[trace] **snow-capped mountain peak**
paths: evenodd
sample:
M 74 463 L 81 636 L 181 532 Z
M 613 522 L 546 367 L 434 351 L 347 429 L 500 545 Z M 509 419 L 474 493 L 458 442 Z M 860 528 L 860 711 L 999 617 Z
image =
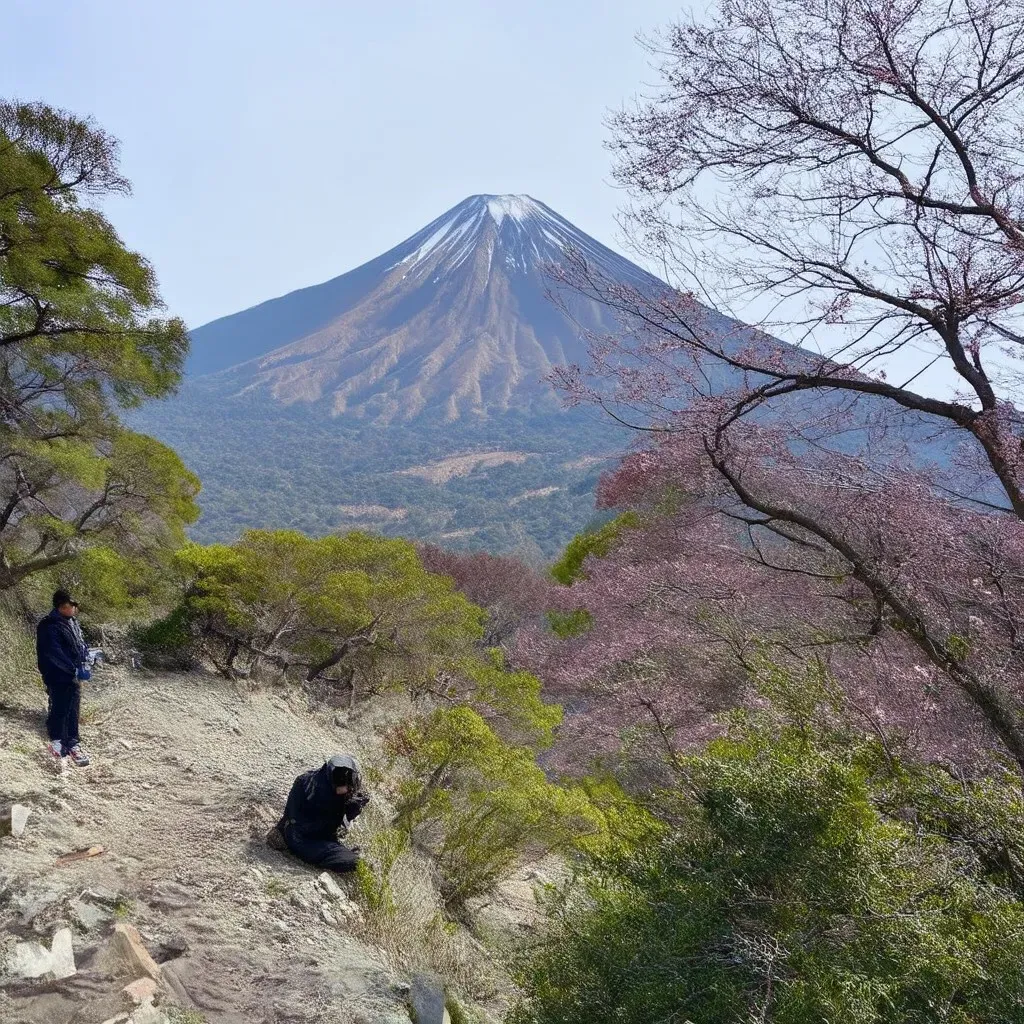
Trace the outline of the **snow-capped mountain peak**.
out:
M 192 373 L 219 371 L 219 385 L 229 395 L 265 398 L 282 404 L 312 403 L 335 416 L 357 416 L 383 423 L 431 416 L 449 421 L 559 408 L 547 379 L 554 366 L 585 359 L 584 332 L 609 330 L 617 326 L 605 307 L 571 295 L 572 313 L 550 301 L 550 268 L 565 260 L 568 249 L 582 256 L 605 278 L 648 288 L 665 286 L 634 264 L 597 242 L 549 207 L 530 196 L 481 194 L 468 197 L 388 252 L 339 278 L 277 299 L 201 328 L 193 334 Z
M 489 252 L 489 266 L 504 265 L 511 272 L 525 274 L 538 267 L 558 263 L 571 250 L 598 264 L 608 277 L 650 283 L 650 277 L 635 265 L 600 244 L 544 204 L 527 195 L 499 195 L 481 194 L 468 197 L 390 252 L 395 261 L 390 266 L 402 265 L 407 273 L 419 268 L 434 274 L 451 272 L 461 267 L 473 252 L 482 248 Z
M 479 197 L 486 199 L 487 212 L 499 227 L 505 217 L 509 216 L 517 220 L 524 220 L 532 216 L 542 215 L 543 207 L 529 196 L 525 195 L 497 195 L 493 196 Z

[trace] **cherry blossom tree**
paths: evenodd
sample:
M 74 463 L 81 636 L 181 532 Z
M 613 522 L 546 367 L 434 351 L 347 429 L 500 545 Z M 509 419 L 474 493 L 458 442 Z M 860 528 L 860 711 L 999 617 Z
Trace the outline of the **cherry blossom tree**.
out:
M 881 475 L 859 457 L 792 453 L 784 428 L 732 427 L 721 449 L 710 448 L 704 409 L 679 414 L 676 431 L 659 434 L 657 444 L 632 456 L 602 485 L 602 504 L 644 509 L 645 526 L 628 534 L 613 555 L 588 562 L 586 578 L 571 588 L 573 599 L 591 613 L 592 629 L 570 640 L 524 635 L 520 649 L 559 697 L 585 710 L 579 726 L 614 750 L 627 726 L 640 724 L 669 752 L 708 737 L 717 713 L 753 698 L 751 682 L 773 667 L 826 672 L 841 684 L 849 705 L 870 729 L 892 740 L 911 739 L 931 754 L 973 759 L 983 748 L 1022 761 L 1020 700 L 1024 693 L 1024 655 L 1019 626 L 1024 608 L 1024 526 L 1014 519 L 965 509 L 936 494 L 927 477 L 910 470 Z
M 1024 677 L 1019 626 L 1024 603 L 1024 421 L 1012 402 L 1013 360 L 1022 350 L 1024 185 L 1021 122 L 1024 81 L 1024 7 L 967 0 L 886 4 L 723 0 L 705 24 L 679 24 L 654 46 L 664 83 L 660 93 L 614 120 L 619 176 L 637 200 L 632 222 L 667 272 L 692 267 L 698 290 L 642 290 L 603 280 L 577 255 L 561 279 L 616 309 L 623 327 L 616 336 L 590 338 L 591 364 L 556 371 L 570 402 L 597 402 L 651 442 L 604 482 L 605 506 L 648 508 L 650 522 L 572 588 L 592 617 L 593 629 L 573 639 L 529 642 L 543 672 L 622 739 L 621 722 L 640 722 L 671 751 L 704 728 L 711 712 L 735 703 L 744 681 L 771 664 L 814 666 L 836 678 L 870 727 L 887 736 L 918 734 L 931 753 L 958 754 L 986 744 L 1024 768 Z M 709 311 L 706 298 L 768 296 L 800 348 Z M 915 386 L 929 365 L 942 363 L 955 373 L 959 390 L 947 398 Z M 894 383 L 879 367 L 893 357 L 920 362 Z M 814 351 L 827 332 L 832 348 Z
M 518 559 L 481 552 L 461 552 L 423 543 L 417 549 L 424 567 L 430 572 L 451 578 L 459 591 L 488 613 L 484 642 L 489 646 L 507 645 L 519 628 L 541 618 L 557 601 L 557 589 L 551 581 Z
M 716 381 L 709 362 L 749 376 L 733 403 L 735 415 L 746 415 L 798 392 L 877 396 L 894 408 L 925 414 L 978 441 L 965 452 L 981 456 L 998 483 L 996 502 L 1024 517 L 1024 420 L 1010 400 L 1024 382 L 1017 368 L 1024 351 L 1024 23 L 1024 2 L 985 0 L 722 0 L 704 20 L 679 23 L 649 44 L 661 82 L 654 95 L 612 119 L 618 178 L 636 201 L 630 219 L 637 241 L 684 290 L 745 315 L 769 305 L 761 325 L 805 345 L 799 359 L 777 342 L 702 324 L 696 304 L 672 293 L 651 297 L 587 282 L 646 331 L 648 368 L 676 376 L 680 349 L 701 359 L 706 386 Z M 957 382 L 955 394 L 940 398 L 917 386 L 938 369 Z

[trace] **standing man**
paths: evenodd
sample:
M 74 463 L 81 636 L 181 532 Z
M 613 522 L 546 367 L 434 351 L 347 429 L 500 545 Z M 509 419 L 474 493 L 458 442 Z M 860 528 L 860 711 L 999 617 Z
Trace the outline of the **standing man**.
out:
M 58 761 L 67 755 L 78 768 L 89 765 L 90 759 L 81 746 L 79 735 L 79 719 L 81 682 L 89 679 L 88 650 L 75 617 L 78 606 L 66 590 L 57 590 L 53 596 L 53 609 L 37 626 L 37 661 L 49 698 L 49 713 L 47 719 L 50 752 Z

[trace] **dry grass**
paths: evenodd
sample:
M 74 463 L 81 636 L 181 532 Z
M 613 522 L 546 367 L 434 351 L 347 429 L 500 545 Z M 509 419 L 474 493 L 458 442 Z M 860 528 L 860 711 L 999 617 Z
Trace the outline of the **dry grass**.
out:
M 34 638 L 21 619 L 0 608 L 0 700 L 7 702 L 30 695 L 40 684 L 36 663 Z
M 428 857 L 411 847 L 403 849 L 383 878 L 383 859 L 372 840 L 364 846 L 364 856 L 374 871 L 376 882 L 387 886 L 387 905 L 370 906 L 363 900 L 365 919 L 361 926 L 361 938 L 382 949 L 393 963 L 405 969 L 430 971 L 440 976 L 448 987 L 476 1002 L 488 1003 L 503 1002 L 511 992 L 511 981 L 494 962 L 494 953 L 472 937 L 464 926 L 445 917 L 439 898 L 433 865 Z

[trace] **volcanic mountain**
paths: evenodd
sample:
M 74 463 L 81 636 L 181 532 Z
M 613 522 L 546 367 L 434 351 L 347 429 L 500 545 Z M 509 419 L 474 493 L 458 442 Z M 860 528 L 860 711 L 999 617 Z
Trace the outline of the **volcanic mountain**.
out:
M 186 383 L 179 398 L 144 409 L 137 424 L 174 445 L 203 479 L 203 516 L 195 532 L 199 539 L 229 539 L 245 526 L 294 526 L 314 532 L 357 526 L 442 542 L 551 556 L 593 514 L 592 493 L 601 462 L 629 442 L 594 410 L 564 410 L 547 379 L 554 365 L 585 361 L 584 333 L 616 328 L 606 307 L 570 293 L 551 300 L 551 268 L 575 251 L 605 279 L 660 291 L 666 284 L 587 235 L 547 206 L 525 195 L 476 195 L 468 198 L 386 253 L 339 277 L 274 299 L 194 330 Z
M 663 284 L 587 235 L 546 206 L 528 196 L 471 196 L 384 255 L 338 278 L 276 299 L 195 330 L 192 339 L 191 373 L 221 371 L 223 384 L 239 393 L 254 391 L 285 405 L 297 402 L 323 403 L 331 415 L 349 414 L 381 422 L 408 421 L 436 412 L 445 420 L 554 409 L 557 402 L 545 380 L 553 366 L 582 359 L 581 329 L 606 327 L 607 312 L 595 303 L 572 301 L 571 318 L 549 298 L 549 267 L 564 260 L 567 249 L 579 253 L 607 279 L 663 288 Z

